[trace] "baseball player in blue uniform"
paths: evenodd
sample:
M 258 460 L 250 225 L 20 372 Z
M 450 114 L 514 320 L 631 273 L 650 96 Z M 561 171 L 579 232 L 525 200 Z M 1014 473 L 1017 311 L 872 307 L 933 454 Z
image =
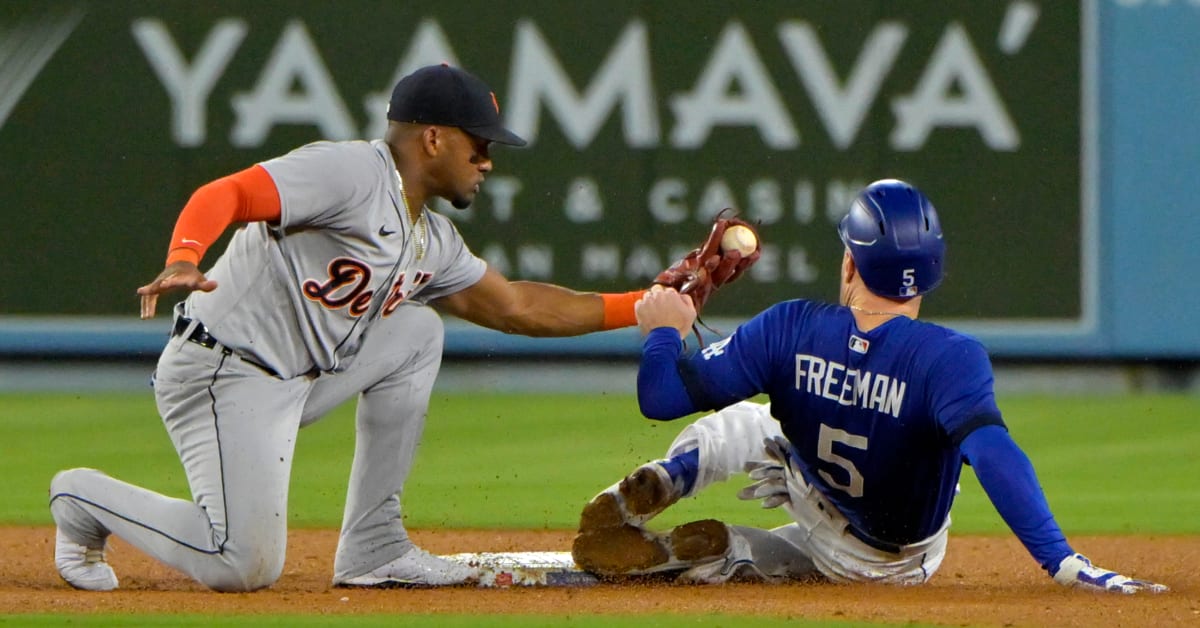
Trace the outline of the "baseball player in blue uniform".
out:
M 297 432 L 349 398 L 357 397 L 355 452 L 334 568 L 333 584 L 344 586 L 435 586 L 468 583 L 477 577 L 476 569 L 426 553 L 410 541 L 400 516 L 400 495 L 423 429 L 428 402 L 441 360 L 443 325 L 434 309 L 504 332 L 536 336 L 567 336 L 636 324 L 632 307 L 642 291 L 617 294 L 583 293 L 544 283 L 507 280 L 471 252 L 450 220 L 426 207 L 426 200 L 440 196 L 459 209 L 469 206 L 493 165 L 489 152 L 492 143 L 522 146 L 526 142 L 502 125 L 496 96 L 482 80 L 460 69 L 444 65 L 424 67 L 400 80 L 393 90 L 384 140 L 313 143 L 200 187 L 177 219 L 164 271 L 140 290 L 142 318 L 154 316 L 158 295 L 177 288 L 191 292 L 176 308 L 171 338 L 159 360 L 153 381 L 158 408 L 185 470 L 193 499 L 177 499 L 122 482 L 92 468 L 61 471 L 50 483 L 50 509 L 57 525 L 55 563 L 62 577 L 75 588 L 113 590 L 119 581 L 104 556 L 107 538 L 114 533 L 149 555 L 218 591 L 251 591 L 276 582 L 285 562 L 288 484 Z M 232 224 L 244 223 L 206 274 L 197 268 L 206 251 Z
M 845 248 L 840 271 L 840 305 L 801 300 L 786 301 L 766 309 L 725 338 L 692 355 L 682 355 L 682 340 L 696 319 L 692 301 L 674 290 L 653 289 L 635 306 L 639 324 L 646 337 L 638 377 L 638 399 L 643 413 L 650 419 L 671 420 L 702 410 L 717 410 L 682 430 L 663 459 L 647 463 L 591 500 L 584 508 L 572 555 L 581 567 L 612 577 L 679 570 L 682 581 L 722 582 L 735 577 L 774 579 L 820 577 L 837 582 L 925 583 L 937 570 L 945 553 L 951 507 L 963 462 L 971 465 L 995 508 L 1037 562 L 1061 585 L 1128 593 L 1165 591 L 1166 587 L 1094 566 L 1070 545 L 1054 519 L 1028 458 L 1011 438 L 994 399 L 992 370 L 986 350 L 977 340 L 941 326 L 917 320 L 922 297 L 942 281 L 945 244 L 935 208 L 919 190 L 899 180 L 881 180 L 862 190 L 838 228 Z M 645 528 L 646 522 L 677 500 L 746 470 L 754 482 L 738 496 L 787 510 L 794 522 L 769 531 L 704 519 L 658 533 Z M 765 393 L 768 404 L 744 401 Z

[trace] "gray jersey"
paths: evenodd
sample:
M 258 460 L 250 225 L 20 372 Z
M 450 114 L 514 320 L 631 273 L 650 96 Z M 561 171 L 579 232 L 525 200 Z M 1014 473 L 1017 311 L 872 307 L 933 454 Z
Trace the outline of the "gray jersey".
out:
M 271 367 L 285 379 L 314 369 L 340 371 L 357 352 L 375 320 L 389 315 L 403 300 L 428 301 L 463 290 L 481 279 L 487 264 L 471 252 L 449 219 L 426 208 L 425 247 L 413 243 L 423 230 L 410 225 L 393 159 L 384 141 L 378 141 L 316 142 L 261 164 L 273 178 L 281 199 L 281 224 L 253 223 L 237 231 L 207 276 L 219 283 L 212 293 L 193 292 L 187 300 L 185 314 L 200 320 L 221 343 Z M 424 256 L 418 260 L 417 249 L 424 248 Z

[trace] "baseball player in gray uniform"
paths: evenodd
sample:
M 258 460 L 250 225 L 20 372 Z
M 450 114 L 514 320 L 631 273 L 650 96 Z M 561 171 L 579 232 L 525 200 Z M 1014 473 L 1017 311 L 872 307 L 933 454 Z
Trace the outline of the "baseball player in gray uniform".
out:
M 297 431 L 356 394 L 356 446 L 332 581 L 339 586 L 433 586 L 469 583 L 478 575 L 473 568 L 426 553 L 411 542 L 400 517 L 400 495 L 423 429 L 429 398 L 440 364 L 444 329 L 436 309 L 493 329 L 533 336 L 574 335 L 635 324 L 633 305 L 642 291 L 619 294 L 583 293 L 548 284 L 507 280 L 470 251 L 451 221 L 425 207 L 428 199 L 441 196 L 459 209 L 470 205 L 491 167 L 490 144 L 524 145 L 525 141 L 503 127 L 495 95 L 480 78 L 444 64 L 419 69 L 396 84 L 388 111 L 389 128 L 383 141 L 317 142 L 200 187 L 179 215 L 164 271 L 140 290 L 142 318 L 154 316 L 158 294 L 179 288 L 191 293 L 176 306 L 171 337 L 156 366 L 154 387 L 158 409 L 186 472 L 193 499 L 177 499 L 117 480 L 95 469 L 79 468 L 58 472 L 50 485 L 50 509 L 57 525 L 55 562 L 61 576 L 76 589 L 115 590 L 119 581 L 103 557 L 108 535 L 113 534 L 217 591 L 249 591 L 269 586 L 280 577 L 285 557 L 288 485 Z M 206 250 L 231 225 L 245 223 L 206 274 L 197 268 Z

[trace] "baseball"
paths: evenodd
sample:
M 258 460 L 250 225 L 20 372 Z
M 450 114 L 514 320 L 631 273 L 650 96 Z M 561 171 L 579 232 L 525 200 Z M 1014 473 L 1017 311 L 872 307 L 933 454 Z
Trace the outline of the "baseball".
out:
M 724 231 L 721 241 L 721 248 L 725 251 L 730 251 L 734 250 L 738 251 L 741 255 L 746 256 L 752 253 L 756 250 L 758 242 L 755 234 L 750 228 L 740 225 L 733 225 Z

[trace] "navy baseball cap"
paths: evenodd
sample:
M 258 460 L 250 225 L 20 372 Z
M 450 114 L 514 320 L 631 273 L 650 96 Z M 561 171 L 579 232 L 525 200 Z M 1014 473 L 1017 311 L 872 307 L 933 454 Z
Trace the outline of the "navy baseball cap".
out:
M 388 120 L 407 123 L 430 124 L 458 127 L 478 137 L 506 145 L 525 146 L 526 141 L 504 127 L 500 116 L 498 102 L 493 91 L 481 79 L 462 69 L 442 64 L 420 68 L 400 80 L 393 89 L 387 115 Z

